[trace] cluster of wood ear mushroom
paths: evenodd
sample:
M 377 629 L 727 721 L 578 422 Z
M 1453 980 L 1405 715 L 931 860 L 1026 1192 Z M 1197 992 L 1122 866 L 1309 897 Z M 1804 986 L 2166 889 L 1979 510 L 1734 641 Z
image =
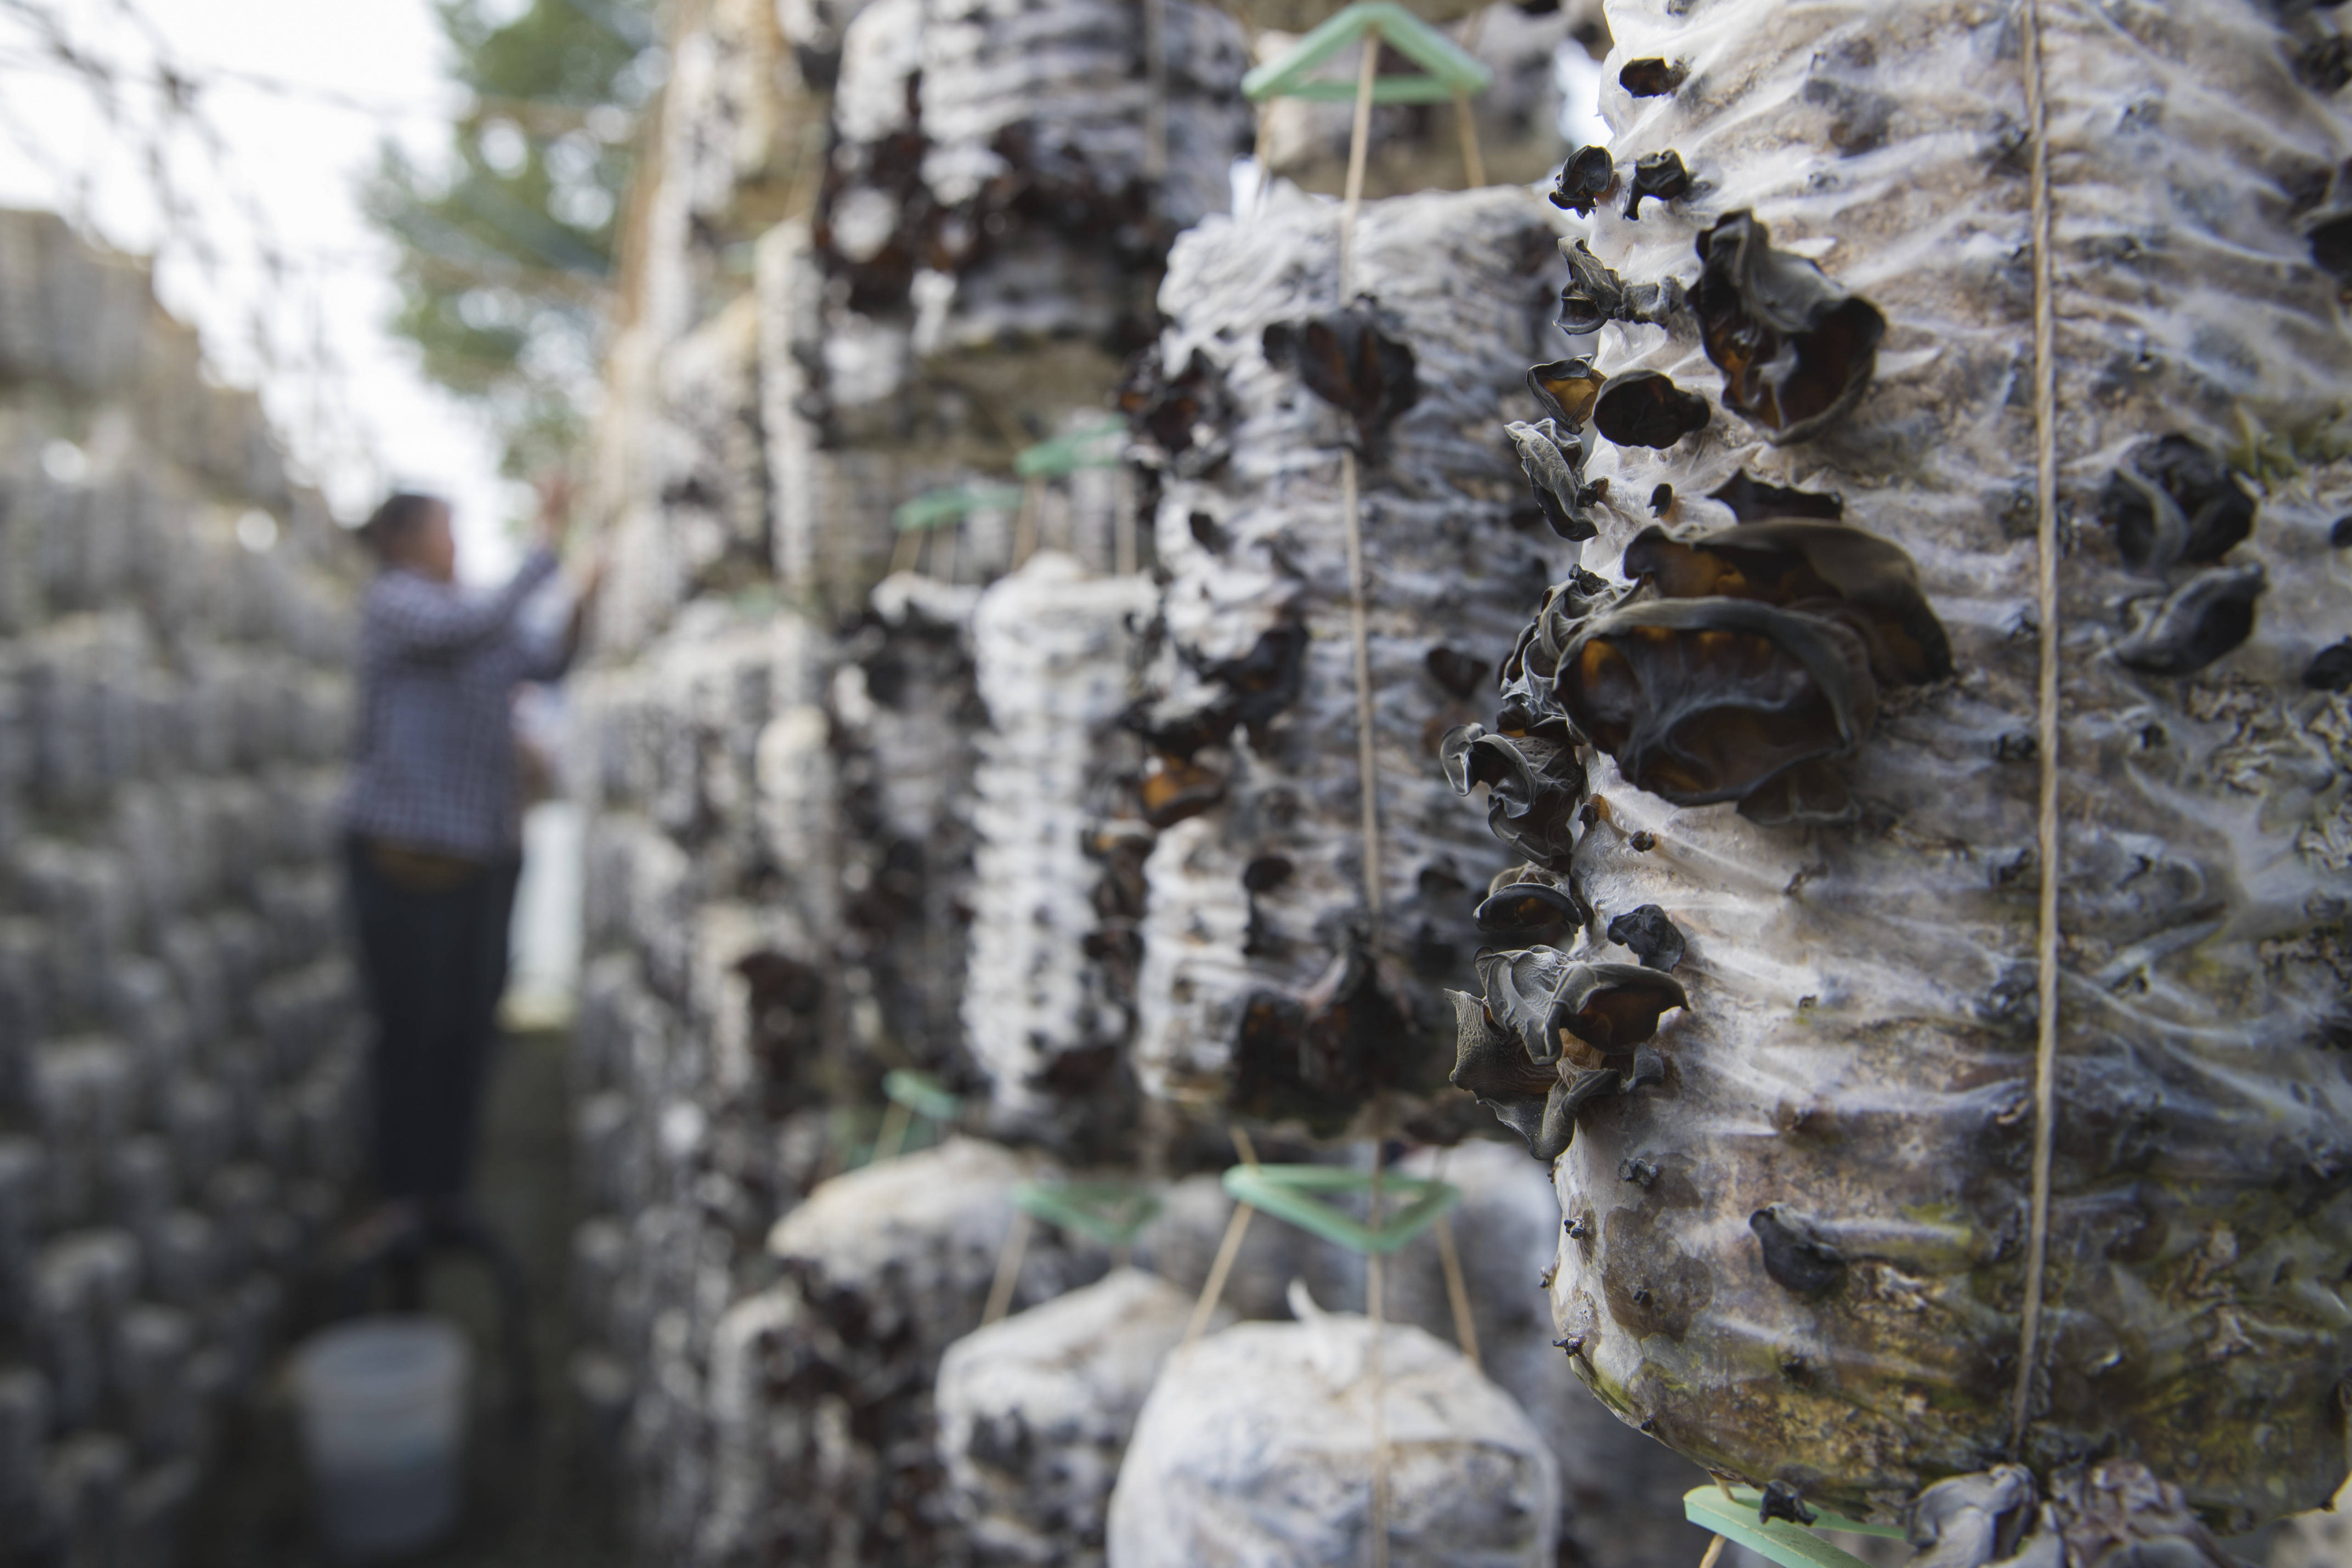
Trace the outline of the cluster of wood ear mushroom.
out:
M 1475 912 L 1481 931 L 1500 944 L 1477 957 L 1483 995 L 1454 994 L 1459 1027 L 1454 1083 L 1476 1095 L 1549 1163 L 1569 1147 L 1582 1104 L 1662 1079 L 1658 1023 L 1689 998 L 1671 974 L 1685 947 L 1667 910 L 1596 911 L 1582 889 L 1578 855 L 1604 809 L 1591 789 L 1591 768 L 1605 754 L 1629 785 L 1687 807 L 1726 803 L 1766 828 L 1849 821 L 1857 808 L 1841 765 L 1868 739 L 1885 689 L 1939 679 L 1952 672 L 1949 644 L 1905 551 L 1844 519 L 1841 498 L 1762 483 L 1744 471 L 1712 494 L 1734 512 L 1735 527 L 1681 536 L 1654 523 L 1635 536 L 1608 578 L 1582 569 L 1549 589 L 1502 670 L 1495 722 L 1460 726 L 1444 740 L 1440 761 L 1457 792 L 1487 787 L 1489 827 L 1525 862 L 1497 878 Z M 1740 210 L 1698 235 L 1699 280 L 1627 283 L 1579 241 L 1560 243 L 1569 271 L 1558 321 L 1571 334 L 1695 317 L 1706 355 L 1722 375 L 1719 401 L 1774 446 L 1814 437 L 1852 412 L 1872 378 L 1885 317 L 1809 260 L 1773 249 L 1765 224 Z M 1716 417 L 1708 397 L 1650 369 L 1608 375 L 1583 357 L 1534 366 L 1527 382 L 1546 417 L 1507 426 L 1545 519 L 1563 540 L 1597 538 L 1608 480 L 1586 479 L 1587 427 L 1613 445 L 1670 449 Z M 1620 185 L 1606 149 L 1582 148 L 1561 168 L 1552 201 L 1587 215 Z M 1646 195 L 1675 201 L 1693 188 L 1680 156 L 1665 152 L 1636 163 L 1626 216 Z M 1672 92 L 1680 71 L 1655 59 L 1626 67 L 1629 91 Z M 1585 936 L 1598 930 L 1641 962 L 1597 962 Z M 1673 486 L 1657 486 L 1653 510 L 1671 508 Z

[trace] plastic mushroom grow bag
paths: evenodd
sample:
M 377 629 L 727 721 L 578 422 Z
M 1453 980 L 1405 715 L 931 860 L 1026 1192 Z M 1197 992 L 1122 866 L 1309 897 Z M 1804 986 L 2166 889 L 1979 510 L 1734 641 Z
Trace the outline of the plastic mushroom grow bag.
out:
M 1169 575 L 1147 698 L 1132 719 L 1150 753 L 1141 805 L 1160 834 L 1150 858 L 1135 1062 L 1147 1092 L 1338 1136 L 1389 1113 L 1401 1123 L 1433 1103 L 1475 1110 L 1445 1089 L 1451 1016 L 1443 990 L 1468 983 L 1476 939 L 1466 903 L 1506 861 L 1433 770 L 1438 737 L 1475 712 L 1474 699 L 1507 651 L 1521 607 L 1566 555 L 1526 492 L 1518 463 L 1482 427 L 1498 402 L 1534 414 L 1520 384 L 1559 278 L 1552 210 L 1520 190 L 1496 189 L 1366 204 L 1355 240 L 1355 300 L 1336 300 L 1339 213 L 1334 205 L 1293 200 L 1242 222 L 1212 218 L 1177 242 L 1163 289 L 1162 381 L 1129 387 L 1129 401 L 1160 458 L 1157 552 Z M 1381 913 L 1367 908 L 1341 459 L 1343 445 L 1359 453 L 1381 832 Z
M 1447 763 L 1522 863 L 1478 910 L 1493 950 L 1461 994 L 1457 1076 L 1554 1164 L 1564 1224 L 1549 1291 L 1564 1352 L 1622 1416 L 1795 1518 L 1808 1506 L 1909 1527 L 1939 1568 L 2067 1548 L 2074 1563 L 2221 1562 L 2210 1535 L 2325 1503 L 2344 1476 L 2352 1328 L 2352 957 L 2343 925 L 2352 886 L 2352 708 L 2308 670 L 2352 617 L 2352 574 L 2329 530 L 2352 500 L 2342 407 L 2352 343 L 2319 225 L 2352 125 L 2303 79 L 2335 35 L 2330 12 L 2235 3 L 2166 7 L 2041 0 L 2053 240 L 2059 616 L 2058 1008 L 2045 1295 L 2015 1449 L 2035 1138 L 2038 654 L 2033 180 L 2021 4 L 1634 4 L 1610 6 L 1620 64 L 1663 60 L 1680 79 L 1642 99 L 1610 89 L 1612 169 L 1579 175 L 1589 195 L 1672 150 L 1692 177 L 1679 195 L 1593 215 L 1567 310 L 1601 326 L 1591 368 L 1612 387 L 1651 372 L 1714 409 L 1670 445 L 1602 438 L 1580 470 L 1595 532 L 1505 664 L 1492 719 L 1449 740 Z

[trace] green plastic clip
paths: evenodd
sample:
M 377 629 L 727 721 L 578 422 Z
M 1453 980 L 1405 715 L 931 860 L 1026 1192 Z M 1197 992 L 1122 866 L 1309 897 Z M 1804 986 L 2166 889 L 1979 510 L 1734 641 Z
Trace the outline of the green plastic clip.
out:
M 961 521 L 965 516 L 977 511 L 1008 511 L 1017 509 L 1024 498 L 1021 489 L 1003 486 L 959 486 L 932 490 L 899 505 L 892 513 L 893 524 L 899 531 L 929 530 Z
M 1119 467 L 1127 427 L 1125 421 L 1112 421 L 1102 425 L 1067 433 L 1024 449 L 1014 458 L 1014 471 L 1023 478 L 1057 478 L 1080 469 Z
M 1393 0 L 1358 0 L 1309 32 L 1288 54 L 1254 68 L 1243 79 L 1243 92 L 1254 102 L 1281 96 L 1323 101 L 1351 101 L 1357 91 L 1356 82 L 1309 75 L 1359 39 L 1387 43 L 1429 74 L 1376 77 L 1372 97 L 1379 103 L 1442 103 L 1483 92 L 1492 80 L 1492 69 Z
M 1780 1519 L 1759 1523 L 1760 1493 L 1750 1488 L 1733 1488 L 1727 1499 L 1720 1488 L 1710 1485 L 1695 1488 L 1685 1495 L 1685 1513 L 1690 1521 L 1763 1555 L 1783 1568 L 1870 1568 L 1864 1561 L 1820 1539 L 1808 1529 Z M 1866 1523 L 1821 1512 L 1813 1527 L 1900 1540 L 1906 1538 L 1900 1528 Z
M 1123 1181 L 1079 1181 L 1019 1184 L 1013 1192 L 1016 1205 L 1035 1218 L 1077 1232 L 1107 1246 L 1124 1247 L 1160 1211 L 1160 1200 L 1152 1193 Z
M 1461 1196 L 1458 1189 L 1443 1182 L 1389 1173 L 1381 1178 L 1381 1192 L 1400 1205 L 1384 1214 L 1377 1228 L 1337 1208 L 1316 1194 L 1370 1194 L 1373 1184 L 1371 1173 L 1331 1166 L 1239 1164 L 1224 1170 L 1222 1184 L 1234 1199 L 1356 1252 L 1387 1254 L 1395 1252 L 1439 1218 Z
M 953 1121 L 961 1110 L 962 1100 L 928 1074 L 908 1069 L 892 1069 L 885 1075 L 882 1087 L 886 1097 L 913 1112 L 942 1123 Z

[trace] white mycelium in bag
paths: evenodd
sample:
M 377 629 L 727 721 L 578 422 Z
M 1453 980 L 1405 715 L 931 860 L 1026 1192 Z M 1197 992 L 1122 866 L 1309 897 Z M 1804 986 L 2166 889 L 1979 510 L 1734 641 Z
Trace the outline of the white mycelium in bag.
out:
M 1715 1470 L 1857 1513 L 1891 1517 L 1928 1484 L 2004 1458 L 2018 1365 L 2033 1124 L 2036 635 L 2031 142 L 2014 3 L 1661 4 L 1612 5 L 1618 68 L 1648 59 L 1668 91 L 1604 100 L 1618 136 L 1580 187 L 1598 207 L 1567 313 L 1601 330 L 1598 399 L 1578 368 L 1547 365 L 1562 410 L 1606 437 L 1557 502 L 1599 531 L 1529 632 L 1492 734 L 1455 741 L 1460 783 L 1497 782 L 1568 831 L 1489 918 L 1502 958 L 1465 1005 L 1459 1081 L 1495 1103 L 1556 1166 L 1566 1226 L 1550 1289 L 1558 1324 L 1586 1377 L 1625 1416 Z M 2340 306 L 2347 120 L 2303 80 L 2343 55 L 2331 21 L 2230 0 L 2185 7 L 2043 0 L 2053 194 L 2062 653 L 2060 1025 L 2048 1286 L 2023 1449 L 2082 1562 L 2099 1560 L 2104 1519 L 2210 1549 L 2181 1501 L 2230 1527 L 2323 1503 L 2344 1473 L 2342 1380 L 2352 1363 L 2352 1086 L 2346 1083 L 2346 700 L 2322 650 L 2344 637 L 2352 582 L 2329 528 L 2352 498 L 2341 409 L 2352 358 Z M 1984 1551 L 2006 1553 L 2034 1495 L 1996 1473 L 1968 1484 L 2019 1499 Z M 1944 1492 L 1918 1526 L 1990 1510 Z
M 1112 1497 L 1108 1545 L 1110 1568 L 1194 1568 L 1204 1562 L 1249 1568 L 1366 1562 L 1377 1398 L 1384 1414 L 1388 1452 L 1386 1519 L 1390 1561 L 1441 1568 L 1549 1568 L 1555 1559 L 1559 1481 L 1553 1457 L 1520 1406 L 1443 1342 L 1419 1329 L 1390 1324 L 1380 1337 L 1381 1368 L 1372 1365 L 1374 1325 L 1358 1315 L 1321 1312 L 1296 1288 L 1301 1322 L 1239 1324 L 1172 1355 L 1144 1406 Z
M 1150 836 L 1127 805 L 1119 774 L 1132 769 L 1133 739 L 1117 722 L 1128 703 L 1134 629 L 1148 617 L 1158 592 L 1144 576 L 1087 579 L 1070 556 L 1046 552 L 983 593 L 972 620 L 977 689 L 989 711 L 973 791 L 972 918 L 962 1013 L 968 1044 L 998 1115 L 1037 1134 L 1062 1099 L 1096 1089 L 1128 1033 L 1133 961 L 1118 942 L 1132 931 L 1131 916 L 1118 908 L 1118 860 L 1127 861 L 1129 879 Z

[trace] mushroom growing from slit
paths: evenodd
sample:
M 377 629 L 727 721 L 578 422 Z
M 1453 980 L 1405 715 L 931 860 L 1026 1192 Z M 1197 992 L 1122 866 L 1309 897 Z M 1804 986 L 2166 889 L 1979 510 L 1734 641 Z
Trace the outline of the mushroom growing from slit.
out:
M 1724 403 L 1757 426 L 1768 441 L 1779 444 L 1814 437 L 1854 406 L 1871 379 L 1886 321 L 1874 306 L 1830 279 L 1813 261 L 1771 248 L 1766 226 L 1745 210 L 1727 215 L 1697 238 L 1703 272 L 1691 294 L 1706 354 L 1724 374 Z
M 1677 152 L 1668 150 L 1638 158 L 1623 216 L 1629 220 L 1639 220 L 1639 203 L 1646 196 L 1670 202 L 1689 193 L 1692 184 L 1691 177 Z
M 1597 486 L 1585 484 L 1582 476 L 1585 456 L 1582 444 L 1572 432 L 1563 438 L 1550 417 L 1531 425 L 1517 421 L 1507 426 L 1507 432 L 1517 448 L 1521 465 L 1552 532 L 1566 541 L 1580 542 L 1595 537 L 1599 529 L 1589 510 L 1605 493 Z
M 2172 433 L 2135 446 L 2111 475 L 2098 500 L 2099 514 L 2112 527 L 2118 556 L 2134 570 L 2158 571 L 2182 563 L 2211 563 L 2251 534 L 2256 503 L 2216 452 L 2190 437 Z
M 1310 392 L 1352 416 L 1359 450 L 1369 461 L 1378 461 L 1389 426 L 1419 400 L 1420 393 L 1412 347 L 1382 331 L 1377 309 L 1370 300 L 1360 298 L 1348 309 L 1297 322 L 1278 322 L 1266 328 L 1261 343 L 1268 363 L 1295 369 Z
M 2210 568 L 2190 578 L 2115 646 L 2116 658 L 2125 666 L 2144 674 L 2179 678 L 2202 669 L 2242 644 L 2252 632 L 2258 599 L 2266 588 L 2266 575 L 2259 565 L 2238 568 Z
M 1596 202 L 1606 197 L 1615 184 L 1613 163 L 1606 146 L 1585 145 L 1578 148 L 1569 156 L 1559 172 L 1549 198 L 1555 206 L 1590 217 Z
M 1680 984 L 1659 972 L 1630 965 L 1578 963 L 1552 948 L 1483 952 L 1475 960 L 1486 995 L 1449 993 L 1458 1016 L 1457 1058 L 1450 1081 L 1474 1094 L 1529 1142 L 1530 1153 L 1548 1163 L 1573 1142 L 1575 1112 L 1592 1099 L 1626 1093 L 1664 1079 L 1664 1058 L 1650 1045 L 1663 1014 L 1689 1005 Z
M 1706 426 L 1712 415 L 1705 397 L 1678 387 L 1665 374 L 1651 370 L 1636 370 L 1611 378 L 1593 404 L 1593 424 L 1599 433 L 1617 446 L 1666 448 Z

